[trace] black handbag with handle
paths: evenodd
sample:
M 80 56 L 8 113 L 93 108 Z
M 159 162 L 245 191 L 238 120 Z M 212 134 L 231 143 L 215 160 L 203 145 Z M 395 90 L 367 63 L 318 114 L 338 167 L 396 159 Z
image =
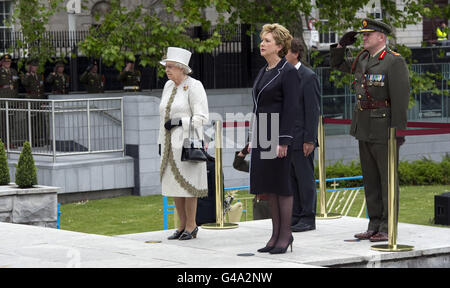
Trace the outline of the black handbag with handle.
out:
M 191 138 L 191 131 L 192 117 L 190 118 L 189 127 L 189 134 L 188 138 L 184 139 L 181 156 L 181 161 L 203 162 L 207 161 L 207 158 L 206 153 L 204 148 L 204 144 L 202 140 L 196 139 Z M 194 133 L 195 135 L 195 130 Z

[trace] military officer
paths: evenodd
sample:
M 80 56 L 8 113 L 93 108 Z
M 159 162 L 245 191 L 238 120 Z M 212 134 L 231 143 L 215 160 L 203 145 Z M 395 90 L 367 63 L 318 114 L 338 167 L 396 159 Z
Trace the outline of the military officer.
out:
M 104 92 L 104 88 L 105 80 L 104 76 L 99 74 L 98 71 L 98 65 L 97 61 L 93 61 L 87 68 L 85 72 L 82 74 L 80 78 L 80 82 L 84 84 L 88 93 L 102 93 Z
M 33 99 L 45 99 L 47 98 L 44 92 L 44 75 L 37 72 L 39 64 L 39 60 L 33 59 L 28 63 L 28 71 L 24 76 L 22 73 L 21 78 L 22 84 L 26 90 L 26 98 Z
M 365 18 L 362 23 L 362 29 L 357 32 L 352 31 L 345 34 L 339 42 L 331 46 L 331 66 L 342 71 L 355 74 L 353 82 L 357 103 L 353 112 L 353 117 L 350 132 L 359 142 L 359 150 L 368 214 L 370 219 L 367 231 L 354 236 L 359 239 L 368 239 L 373 242 L 388 240 L 388 188 L 387 184 L 388 180 L 387 170 L 388 164 L 388 146 L 389 128 L 406 129 L 410 87 L 409 82 L 409 72 L 404 58 L 399 54 L 389 49 L 386 45 L 387 35 L 391 33 L 391 27 L 385 23 Z M 362 33 L 364 49 L 358 53 L 355 59 L 347 60 L 345 56 L 345 46 L 353 44 L 356 40 L 355 36 Z M 397 138 L 398 146 L 404 143 L 404 137 Z
M 46 106 L 44 102 L 31 102 L 31 108 L 39 111 L 31 111 L 31 143 L 32 147 L 41 147 L 49 144 L 49 133 L 48 126 L 49 128 L 48 120 L 49 122 L 48 114 L 40 111 L 44 109 L 42 105 Z M 25 75 L 21 74 L 21 80 L 26 92 L 25 98 L 32 99 L 47 99 L 44 89 L 44 75 L 38 72 L 39 60 L 35 59 L 31 59 L 28 64 L 28 71 Z
M 135 65 L 133 61 L 127 59 L 126 64 L 126 65 L 124 69 L 120 74 L 118 77 L 118 80 L 121 81 L 124 86 L 123 89 L 126 91 L 140 91 L 141 72 L 140 71 L 135 69 Z
M 70 83 L 70 79 L 68 75 L 64 73 L 64 62 L 62 61 L 58 61 L 55 65 L 54 72 L 50 73 L 51 74 L 47 77 L 46 82 L 50 84 L 52 87 L 52 93 L 55 94 L 68 94 L 69 92 Z
M 0 98 L 18 98 L 18 80 L 17 71 L 10 67 L 12 58 L 10 54 L 4 54 L 0 59 Z M 6 111 L 2 110 L 4 111 L 0 111 L 0 137 L 3 143 L 7 144 L 6 121 Z M 9 121 L 10 133 L 10 138 L 17 138 L 14 132 L 18 130 L 14 128 L 17 127 L 17 117 L 15 117 L 18 113 L 14 111 L 9 112 L 10 117 Z M 16 103 L 10 103 L 10 108 L 16 106 Z M 0 106 L 4 108 L 5 103 Z
M 16 70 L 10 67 L 12 59 L 10 54 L 4 54 L 0 59 L 1 64 L 0 71 L 0 98 L 18 98 L 18 82 L 19 78 Z

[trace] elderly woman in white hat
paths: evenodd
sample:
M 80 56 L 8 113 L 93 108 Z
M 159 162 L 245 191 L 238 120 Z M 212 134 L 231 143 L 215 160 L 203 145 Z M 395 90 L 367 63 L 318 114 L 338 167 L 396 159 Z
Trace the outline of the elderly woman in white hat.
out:
M 202 127 L 208 120 L 208 106 L 206 92 L 201 82 L 188 76 L 192 71 L 188 64 L 192 53 L 182 48 L 168 47 L 167 58 L 159 62 L 165 67 L 165 71 L 169 79 L 164 86 L 160 106 L 160 130 L 158 140 L 161 155 L 160 174 L 162 190 L 162 195 L 173 197 L 179 219 L 177 230 L 168 239 L 188 240 L 196 237 L 198 230 L 196 222 L 197 197 L 204 197 L 208 195 L 206 162 L 181 161 L 181 155 L 183 140 L 189 137 L 189 130 L 197 137 L 203 136 Z

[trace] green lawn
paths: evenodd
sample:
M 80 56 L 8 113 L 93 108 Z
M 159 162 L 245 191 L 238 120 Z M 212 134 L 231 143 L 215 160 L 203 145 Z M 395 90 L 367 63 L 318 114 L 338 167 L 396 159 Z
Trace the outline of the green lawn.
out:
M 130 196 L 90 201 L 61 205 L 61 229 L 89 233 L 105 235 L 113 235 L 137 233 L 159 230 L 163 229 L 162 195 L 155 195 L 142 197 Z M 399 222 L 445 227 L 449 226 L 434 225 L 434 196 L 450 191 L 450 185 L 441 186 L 437 185 L 434 186 L 406 186 L 400 187 L 400 203 Z M 361 209 L 363 201 L 363 189 L 357 195 L 347 216 L 357 216 Z M 332 208 L 341 207 L 327 212 L 336 211 L 340 213 L 346 202 L 346 198 L 338 197 Z M 247 219 L 252 220 L 252 201 L 248 199 L 247 210 Z M 238 191 L 236 198 L 254 197 L 246 191 Z M 173 214 L 169 214 L 169 228 L 173 228 Z M 327 199 L 331 198 L 331 193 L 327 193 Z M 364 209 L 361 217 L 365 217 L 366 213 Z M 245 221 L 245 213 L 240 220 Z M 318 206 L 317 212 L 321 211 Z

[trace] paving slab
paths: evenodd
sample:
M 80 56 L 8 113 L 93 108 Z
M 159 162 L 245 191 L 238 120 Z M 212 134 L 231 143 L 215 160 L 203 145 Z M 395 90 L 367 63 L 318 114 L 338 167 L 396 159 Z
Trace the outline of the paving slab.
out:
M 126 235 L 106 236 L 25 225 L 6 223 L 0 223 L 0 267 L 99 267 L 176 268 L 192 268 L 196 267 L 211 268 L 229 267 L 234 268 L 251 268 L 255 267 L 268 268 L 346 267 L 385 267 L 387 262 L 398 263 L 391 267 L 413 267 L 424 265 L 439 267 L 450 267 L 450 228 L 445 228 L 399 223 L 398 244 L 413 245 L 415 250 L 408 252 L 380 252 L 369 249 L 374 244 L 368 241 L 350 242 L 354 234 L 365 230 L 367 226 L 367 219 L 348 217 L 338 219 L 316 221 L 316 230 L 298 233 L 294 233 L 293 252 L 277 255 L 258 253 L 257 249 L 264 247 L 271 234 L 271 220 L 240 222 L 238 228 L 234 229 L 215 230 L 200 228 L 196 239 L 187 241 L 167 240 L 174 230 L 157 231 Z M 416 261 L 423 258 L 433 261 Z M 239 256 L 249 253 L 253 256 Z

